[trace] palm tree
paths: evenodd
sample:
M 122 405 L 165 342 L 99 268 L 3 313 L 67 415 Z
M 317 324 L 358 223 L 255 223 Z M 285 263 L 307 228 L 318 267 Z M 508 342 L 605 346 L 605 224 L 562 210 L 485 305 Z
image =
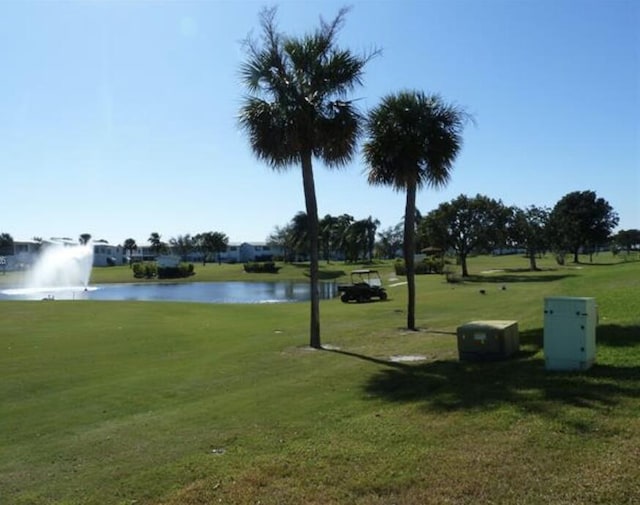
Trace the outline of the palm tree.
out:
M 124 242 L 123 247 L 124 251 L 129 253 L 129 263 L 131 268 L 133 263 L 132 264 L 131 258 L 132 260 L 133 251 L 137 249 L 137 245 L 135 240 L 132 238 L 127 238 Z
M 300 211 L 291 219 L 289 230 L 289 241 L 297 257 L 301 257 L 304 258 L 310 255 L 310 245 L 309 222 L 309 218 L 305 212 Z
M 150 247 L 151 251 L 158 255 L 164 250 L 165 246 L 161 239 L 161 235 L 156 232 L 152 232 L 149 237 L 147 241 L 150 243 Z
M 365 161 L 369 167 L 368 180 L 370 184 L 392 186 L 396 191 L 406 191 L 406 199 L 404 223 L 404 243 L 403 250 L 406 267 L 408 294 L 407 327 L 415 331 L 415 274 L 414 265 L 415 243 L 416 191 L 425 185 L 436 187 L 444 186 L 448 182 L 453 163 L 461 148 L 463 128 L 470 116 L 461 108 L 447 104 L 437 95 L 430 95 L 416 91 L 404 91 L 384 97 L 379 105 L 369 113 L 366 125 L 367 139 L 363 148 Z
M 378 226 L 380 225 L 380 221 L 369 216 L 365 221 L 366 237 L 366 247 L 368 255 L 368 259 L 370 263 L 373 261 L 373 255 L 375 243 L 375 239 Z
M 324 259 L 329 265 L 334 246 L 334 240 L 338 218 L 330 215 L 331 214 L 327 214 L 319 221 L 320 233 L 320 242 Z
M 319 239 L 318 213 L 312 164 L 312 158 L 319 158 L 329 167 L 342 167 L 352 159 L 360 131 L 360 115 L 352 102 L 347 99 L 348 93 L 361 83 L 363 68 L 370 57 L 360 57 L 347 50 L 336 47 L 337 35 L 344 22 L 347 10 L 342 8 L 333 21 L 328 23 L 321 19 L 320 26 L 312 33 L 299 37 L 292 37 L 278 31 L 275 22 L 276 9 L 263 9 L 260 20 L 263 37 L 258 41 L 248 39 L 245 45 L 247 58 L 241 67 L 241 77 L 248 92 L 240 109 L 239 124 L 248 134 L 251 147 L 255 155 L 276 170 L 284 170 L 294 165 L 301 166 L 310 244 L 310 283 L 311 291 L 310 346 L 320 348 L 318 247 Z
M 179 235 L 176 237 L 170 239 L 169 243 L 174 251 L 177 252 L 183 261 L 186 261 L 189 254 L 194 248 L 194 240 L 189 233 L 184 235 Z

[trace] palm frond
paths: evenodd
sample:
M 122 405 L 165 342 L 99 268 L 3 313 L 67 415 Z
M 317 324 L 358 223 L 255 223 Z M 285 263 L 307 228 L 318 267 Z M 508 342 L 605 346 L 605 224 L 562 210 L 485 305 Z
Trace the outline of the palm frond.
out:
M 239 119 L 241 127 L 249 133 L 250 144 L 255 154 L 275 168 L 281 168 L 283 164 L 300 162 L 303 151 L 321 158 L 330 166 L 342 166 L 350 160 L 355 150 L 360 130 L 361 117 L 354 104 L 346 99 L 347 94 L 361 84 L 363 69 L 369 58 L 356 55 L 336 46 L 336 39 L 348 9 L 342 9 L 331 22 L 322 21 L 317 31 L 302 37 L 288 37 L 278 32 L 275 23 L 275 9 L 267 9 L 261 15 L 262 35 L 259 41 L 248 39 L 245 43 L 248 59 L 240 66 L 240 77 L 249 94 L 243 101 Z
M 409 184 L 435 186 L 442 186 L 448 182 L 453 164 L 462 146 L 462 131 L 470 116 L 461 108 L 445 103 L 437 94 L 427 95 L 421 92 L 403 91 L 397 94 L 385 97 L 379 106 L 370 112 L 366 125 L 367 139 L 363 148 L 364 159 L 369 167 L 368 180 L 373 185 L 389 185 L 400 191 L 406 189 Z

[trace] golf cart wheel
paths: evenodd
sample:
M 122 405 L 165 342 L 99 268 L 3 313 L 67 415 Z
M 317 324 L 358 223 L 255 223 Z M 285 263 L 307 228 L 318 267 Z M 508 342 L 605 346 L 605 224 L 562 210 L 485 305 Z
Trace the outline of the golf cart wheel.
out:
M 380 295 L 380 300 L 382 301 L 386 301 L 388 296 L 386 292 L 382 292 Z
M 341 295 L 341 300 L 343 303 L 347 303 L 351 300 L 350 299 L 349 295 L 345 293 L 346 294 Z

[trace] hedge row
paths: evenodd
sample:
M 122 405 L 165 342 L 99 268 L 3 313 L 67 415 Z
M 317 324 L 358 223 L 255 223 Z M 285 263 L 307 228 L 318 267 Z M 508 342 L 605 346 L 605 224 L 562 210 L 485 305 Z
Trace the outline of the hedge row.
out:
M 281 267 L 276 266 L 274 262 L 271 261 L 267 262 L 249 262 L 244 264 L 244 268 L 245 272 L 252 273 L 278 273 Z
M 147 262 L 143 263 L 134 263 L 132 267 L 134 278 L 155 278 L 164 279 L 185 278 L 194 275 L 194 266 L 190 262 L 189 264 L 183 263 L 176 267 L 158 267 L 155 262 Z

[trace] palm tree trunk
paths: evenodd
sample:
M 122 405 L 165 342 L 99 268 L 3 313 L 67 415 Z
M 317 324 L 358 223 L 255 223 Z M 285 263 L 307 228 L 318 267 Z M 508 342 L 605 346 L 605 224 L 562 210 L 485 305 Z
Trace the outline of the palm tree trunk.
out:
M 306 210 L 308 222 L 308 227 L 310 250 L 310 283 L 311 299 L 310 322 L 310 346 L 317 349 L 321 348 L 320 333 L 319 292 L 318 286 L 319 282 L 319 226 L 315 188 L 311 157 L 311 151 L 302 154 L 302 171 Z
M 415 183 L 409 183 L 407 187 L 405 211 L 404 234 L 404 246 L 403 250 L 406 269 L 408 292 L 407 319 L 407 328 L 410 330 L 416 330 L 415 323 L 415 300 L 416 296 L 415 289 L 415 267 L 414 263 L 415 251 L 415 213 L 416 187 Z

